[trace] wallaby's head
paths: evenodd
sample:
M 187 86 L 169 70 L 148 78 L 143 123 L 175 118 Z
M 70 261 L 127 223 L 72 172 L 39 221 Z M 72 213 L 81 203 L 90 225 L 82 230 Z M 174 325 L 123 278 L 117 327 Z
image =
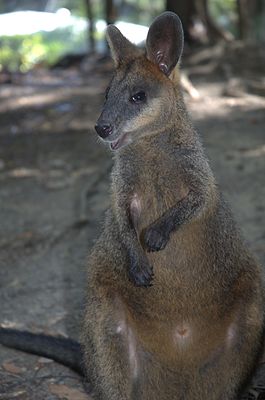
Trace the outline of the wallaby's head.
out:
M 107 36 L 115 66 L 115 73 L 106 92 L 106 100 L 101 114 L 95 127 L 96 131 L 104 141 L 109 143 L 112 150 L 116 150 L 139 139 L 143 136 L 151 135 L 160 130 L 167 124 L 170 119 L 176 99 L 176 89 L 172 78 L 174 69 L 180 58 L 183 47 L 183 32 L 181 22 L 176 14 L 169 12 L 165 12 L 155 19 L 149 29 L 146 41 L 146 51 L 137 47 L 127 40 L 113 24 L 107 27 Z

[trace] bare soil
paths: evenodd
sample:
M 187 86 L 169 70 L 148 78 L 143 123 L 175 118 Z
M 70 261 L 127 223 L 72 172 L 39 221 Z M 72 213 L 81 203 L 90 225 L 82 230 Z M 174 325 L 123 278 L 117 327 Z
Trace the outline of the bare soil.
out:
M 86 273 L 86 259 L 89 249 L 99 233 L 105 210 L 108 206 L 109 174 L 112 164 L 111 153 L 97 139 L 93 129 L 104 98 L 103 94 L 111 73 L 111 62 L 89 59 L 84 73 L 74 68 L 61 71 L 50 72 L 37 70 L 13 83 L 0 86 L 0 314 L 0 324 L 38 332 L 69 336 L 78 339 L 84 305 Z M 212 49 L 207 52 L 200 51 L 188 58 L 184 66 L 200 95 L 199 100 L 194 100 L 187 94 L 185 98 L 194 123 L 201 135 L 211 164 L 220 186 L 229 201 L 248 244 L 261 263 L 265 266 L 265 134 L 265 98 L 262 94 L 262 69 L 259 61 L 237 69 L 239 57 L 235 50 L 229 50 L 224 62 L 224 50 Z M 59 399 L 85 400 L 90 398 L 84 391 L 81 378 L 68 369 L 49 360 L 0 347 L 0 399 L 54 400 Z M 262 399 L 265 391 L 265 368 L 261 364 L 247 399 Z M 214 61 L 211 56 L 215 50 Z

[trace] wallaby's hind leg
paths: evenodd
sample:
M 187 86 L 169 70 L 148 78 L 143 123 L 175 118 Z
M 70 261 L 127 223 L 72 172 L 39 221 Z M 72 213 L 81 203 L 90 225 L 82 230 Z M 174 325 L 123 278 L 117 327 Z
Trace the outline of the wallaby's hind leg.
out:
M 95 399 L 106 400 L 131 400 L 134 392 L 134 384 L 137 373 L 136 346 L 135 339 L 132 331 L 127 323 L 126 309 L 121 299 L 120 290 L 114 283 L 116 279 L 113 273 L 116 268 L 124 264 L 126 256 L 120 248 L 118 241 L 115 257 L 110 257 L 110 236 L 103 234 L 94 251 L 90 258 L 89 263 L 87 298 L 87 306 L 84 322 L 82 339 L 84 351 L 85 365 L 88 377 L 95 395 Z M 120 278 L 124 273 L 124 279 L 127 280 L 126 271 L 120 271 Z M 111 243 L 113 245 L 114 239 L 113 237 Z
M 122 321 L 115 323 L 115 316 L 114 305 L 110 299 L 103 298 L 93 294 L 93 300 L 89 305 L 84 328 L 83 336 L 84 353 L 87 375 L 97 399 L 104 400 L 127 400 L 131 399 L 132 386 L 131 373 L 128 348 L 125 340 L 121 337 Z

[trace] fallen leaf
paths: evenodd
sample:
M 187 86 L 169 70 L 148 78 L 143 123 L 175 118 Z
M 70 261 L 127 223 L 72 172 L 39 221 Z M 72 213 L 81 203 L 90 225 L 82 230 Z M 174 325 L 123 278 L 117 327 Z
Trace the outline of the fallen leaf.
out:
M 18 366 L 11 362 L 4 362 L 2 365 L 2 366 L 5 370 L 6 371 L 13 374 L 19 374 L 23 373 L 23 372 L 25 369 Z

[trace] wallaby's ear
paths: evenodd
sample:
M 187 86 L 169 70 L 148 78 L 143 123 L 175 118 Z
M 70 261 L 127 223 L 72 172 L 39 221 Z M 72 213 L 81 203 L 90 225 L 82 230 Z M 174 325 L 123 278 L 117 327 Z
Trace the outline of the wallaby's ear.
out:
M 178 62 L 183 50 L 184 38 L 182 24 L 178 16 L 172 12 L 164 12 L 154 20 L 149 29 L 146 41 L 147 58 L 154 63 L 157 64 L 160 69 L 165 75 L 169 76 L 171 72 Z
M 115 25 L 108 25 L 106 33 L 107 40 L 111 50 L 111 54 L 114 61 L 116 67 L 121 64 L 133 58 L 139 54 L 139 49 L 126 38 L 122 34 L 119 30 Z

